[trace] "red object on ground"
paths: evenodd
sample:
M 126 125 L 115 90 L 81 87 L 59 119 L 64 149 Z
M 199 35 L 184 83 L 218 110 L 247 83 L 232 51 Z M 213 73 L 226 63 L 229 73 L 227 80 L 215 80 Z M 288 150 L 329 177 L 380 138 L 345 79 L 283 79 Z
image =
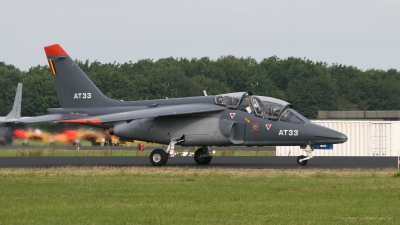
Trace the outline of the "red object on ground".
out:
M 140 151 L 144 151 L 145 149 L 145 145 L 142 143 L 139 144 L 139 149 Z

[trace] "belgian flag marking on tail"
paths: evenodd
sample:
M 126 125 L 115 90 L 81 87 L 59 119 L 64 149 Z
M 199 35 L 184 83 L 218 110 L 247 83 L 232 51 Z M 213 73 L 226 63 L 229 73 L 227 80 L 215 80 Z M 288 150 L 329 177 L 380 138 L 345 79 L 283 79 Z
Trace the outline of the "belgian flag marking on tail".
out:
M 49 59 L 48 61 L 51 73 L 53 74 L 51 75 L 55 75 L 56 74 L 56 70 L 54 66 L 53 60 L 51 60 Z

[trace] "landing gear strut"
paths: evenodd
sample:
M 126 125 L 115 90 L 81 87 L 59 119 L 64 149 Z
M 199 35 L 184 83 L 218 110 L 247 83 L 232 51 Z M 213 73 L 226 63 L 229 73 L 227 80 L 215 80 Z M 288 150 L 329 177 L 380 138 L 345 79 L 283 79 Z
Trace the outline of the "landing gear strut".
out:
M 208 146 L 204 146 L 201 148 L 197 149 L 194 155 L 194 159 L 197 164 L 200 165 L 207 165 L 211 162 L 213 154 L 209 147 Z
M 156 149 L 151 152 L 150 157 L 150 162 L 151 162 L 153 166 L 162 166 L 166 164 L 168 160 L 168 158 L 171 158 L 175 156 L 174 145 L 185 140 L 182 138 L 178 140 L 171 141 L 168 146 L 167 151 L 165 151 L 162 149 Z
M 306 146 L 302 146 L 300 147 L 304 150 L 305 154 L 306 155 L 302 155 L 297 158 L 297 162 L 299 166 L 303 166 L 307 165 L 308 161 L 308 160 L 313 158 L 312 153 L 314 149 L 314 146 L 308 145 Z

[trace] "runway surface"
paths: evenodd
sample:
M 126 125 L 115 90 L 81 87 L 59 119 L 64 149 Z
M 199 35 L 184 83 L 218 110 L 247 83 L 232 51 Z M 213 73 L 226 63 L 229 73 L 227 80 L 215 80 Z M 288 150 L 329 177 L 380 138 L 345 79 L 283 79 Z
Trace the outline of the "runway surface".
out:
M 187 167 L 203 169 L 212 168 L 239 168 L 262 169 L 294 169 L 298 168 L 311 169 L 324 169 L 363 168 L 397 168 L 398 161 L 397 157 L 316 157 L 310 160 L 306 166 L 301 167 L 297 165 L 296 157 L 280 157 L 272 156 L 268 157 L 258 156 L 221 156 L 213 158 L 210 164 L 206 166 L 200 166 L 195 163 L 193 157 L 177 157 L 169 159 L 166 167 Z M 101 166 L 124 167 L 135 166 L 152 167 L 148 156 L 144 157 L 0 157 L 0 168 L 13 168 L 17 167 L 26 168 L 43 168 L 73 166 Z
M 8 145 L 6 146 L 0 146 L 0 150 L 19 149 L 37 149 L 50 148 L 66 150 L 75 150 L 75 147 L 71 145 L 64 145 L 54 146 L 46 145 L 48 146 L 31 145 L 33 146 L 27 145 L 26 146 L 20 145 Z M 212 147 L 213 150 L 221 151 L 223 150 L 234 151 L 238 150 L 245 151 L 276 151 L 276 146 L 267 146 L 259 147 L 253 146 L 249 147 L 243 146 L 228 146 L 226 147 Z M 136 150 L 139 148 L 136 146 L 111 146 L 110 149 L 115 150 Z M 106 146 L 80 146 L 80 150 L 105 150 Z M 146 146 L 145 150 L 151 150 L 157 148 L 167 149 L 167 146 Z M 188 150 L 192 147 L 184 146 L 175 146 L 175 150 L 179 151 L 182 150 Z

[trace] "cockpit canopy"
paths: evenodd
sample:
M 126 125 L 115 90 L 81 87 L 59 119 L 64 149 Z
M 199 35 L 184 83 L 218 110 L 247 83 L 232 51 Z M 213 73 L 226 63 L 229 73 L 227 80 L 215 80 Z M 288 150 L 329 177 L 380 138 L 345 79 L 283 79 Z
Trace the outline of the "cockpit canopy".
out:
M 305 123 L 300 114 L 293 110 L 291 104 L 282 100 L 270 97 L 260 96 L 255 96 L 248 92 L 238 92 L 232 93 L 223 94 L 215 96 L 215 103 L 217 104 L 226 106 L 227 108 L 240 110 L 245 111 L 249 113 L 255 113 L 255 115 L 266 119 L 277 120 L 294 123 L 303 124 Z
M 290 104 L 282 100 L 273 98 L 271 97 L 259 96 L 253 96 L 252 95 L 251 100 L 255 113 L 260 116 L 265 117 L 277 119 L 286 107 L 291 107 L 291 105 Z
M 234 93 L 230 93 L 218 95 L 215 96 L 215 103 L 220 105 L 224 105 L 228 107 L 229 108 L 236 109 L 239 105 L 239 103 L 246 97 L 244 96 L 250 94 L 247 92 L 236 92 Z

